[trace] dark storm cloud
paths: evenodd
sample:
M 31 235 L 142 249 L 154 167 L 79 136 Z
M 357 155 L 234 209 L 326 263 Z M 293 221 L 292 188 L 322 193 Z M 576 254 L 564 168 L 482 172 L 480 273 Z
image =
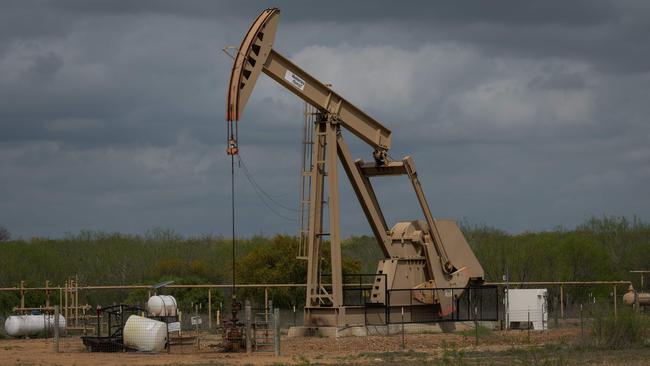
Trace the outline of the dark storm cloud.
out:
M 0 14 L 0 223 L 18 235 L 55 235 L 84 228 L 140 232 L 155 226 L 171 227 L 187 234 L 225 232 L 230 222 L 225 207 L 229 199 L 229 159 L 223 154 L 225 94 L 231 62 L 219 49 L 238 44 L 253 18 L 265 7 L 278 6 L 283 10 L 275 47 L 387 125 L 394 133 L 393 157 L 413 154 L 435 215 L 469 219 L 516 231 L 574 224 L 591 214 L 636 214 L 649 219 L 650 146 L 650 87 L 650 4 L 640 1 L 560 1 L 426 2 L 360 1 L 341 3 L 308 2 L 198 1 L 5 1 Z M 243 159 L 258 181 L 288 206 L 295 206 L 300 158 L 301 102 L 262 76 L 240 124 Z M 247 223 L 240 233 L 296 232 L 296 223 L 282 219 L 266 209 L 240 173 L 238 177 L 238 216 Z M 378 181 L 389 219 L 412 219 L 418 212 L 407 182 Z M 344 183 L 342 205 L 344 234 L 369 232 L 350 189 Z M 355 156 L 369 158 L 369 148 L 349 137 Z M 296 213 L 279 209 L 285 217 Z

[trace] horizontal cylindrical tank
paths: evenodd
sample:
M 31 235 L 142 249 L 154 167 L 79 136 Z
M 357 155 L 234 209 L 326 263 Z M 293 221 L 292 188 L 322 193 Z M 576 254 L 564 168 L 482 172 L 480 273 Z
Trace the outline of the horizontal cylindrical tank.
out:
M 636 292 L 636 296 L 638 297 L 638 302 L 640 306 L 650 306 L 650 293 L 644 292 Z M 627 292 L 623 297 L 623 301 L 627 304 L 632 306 L 635 302 L 635 292 L 631 285 Z
M 149 313 L 153 316 L 177 316 L 177 302 L 173 296 L 165 295 L 156 295 L 150 297 L 147 304 L 148 309 Z
M 166 323 L 151 319 L 135 315 L 131 315 L 127 320 L 124 326 L 123 333 L 124 346 L 144 352 L 158 352 L 164 349 L 167 339 L 167 328 Z
M 5 322 L 5 331 L 10 336 L 16 337 L 37 335 L 47 330 L 52 332 L 55 325 L 54 315 L 41 314 L 43 315 L 16 315 L 8 317 Z M 61 333 L 65 332 L 66 326 L 66 322 L 64 316 L 59 316 L 59 329 Z

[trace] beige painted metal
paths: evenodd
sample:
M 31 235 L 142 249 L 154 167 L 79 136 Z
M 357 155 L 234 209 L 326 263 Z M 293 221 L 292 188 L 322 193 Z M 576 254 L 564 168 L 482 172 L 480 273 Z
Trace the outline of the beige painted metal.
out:
M 623 300 L 625 304 L 632 305 L 636 305 L 637 303 L 641 306 L 650 306 L 650 293 L 646 292 L 642 292 L 636 291 L 630 283 L 628 290 L 628 292 L 623 295 Z
M 226 119 L 229 121 L 235 121 L 240 119 L 243 110 L 253 90 L 258 77 L 265 61 L 271 49 L 275 37 L 275 33 L 279 19 L 277 9 L 266 9 L 253 23 L 242 42 L 235 57 L 228 95 L 228 102 L 226 108 Z
M 348 147 L 341 135 L 339 133 L 337 142 L 338 155 L 348 179 L 349 179 L 373 232 L 382 251 L 385 257 L 391 257 L 390 248 L 391 241 L 388 235 L 388 231 L 386 222 L 379 205 L 373 189 L 367 177 L 363 175 L 360 166 L 361 162 L 353 163 Z
M 306 306 L 318 306 L 322 304 L 331 304 L 332 300 L 328 294 L 321 294 L 319 271 L 321 254 L 321 246 L 325 233 L 323 231 L 323 218 L 324 186 L 326 149 L 327 127 L 326 123 L 318 123 L 314 125 L 315 130 L 314 135 L 315 139 L 314 142 L 312 155 L 314 158 L 312 173 L 311 199 L 309 221 L 308 248 L 307 291 Z
M 332 295 L 333 304 L 340 306 L 343 304 L 343 299 L 342 286 L 343 282 L 342 277 L 342 262 L 339 217 L 339 200 L 338 177 L 337 144 L 338 125 L 332 121 L 328 121 L 327 126 L 327 159 L 328 169 L 327 173 L 328 179 L 328 204 L 330 239 L 331 257 Z
M 329 114 L 348 130 L 377 150 L 388 150 L 391 145 L 391 131 L 343 98 L 328 87 L 304 71 L 274 50 L 272 50 L 262 71 L 290 91 L 319 109 Z M 288 79 L 294 80 L 299 79 L 304 82 L 304 89 L 300 89 L 296 84 Z
M 272 48 L 279 18 L 279 9 L 266 9 L 256 19 L 244 38 L 235 58 L 230 80 L 226 118 L 229 122 L 239 120 L 259 76 L 262 72 L 318 110 L 313 124 L 312 165 L 308 174 L 311 185 L 309 200 L 309 218 L 307 246 L 307 291 L 305 313 L 305 325 L 343 326 L 349 324 L 346 318 L 346 309 L 343 305 L 343 287 L 339 222 L 338 160 L 340 160 L 385 258 L 378 265 L 378 274 L 387 275 L 387 289 L 422 289 L 413 295 L 410 290 L 403 293 L 403 298 L 395 296 L 390 305 L 419 301 L 440 306 L 440 314 L 445 316 L 455 299 L 438 293 L 432 296 L 423 289 L 438 287 L 465 288 L 471 282 L 482 284 L 484 272 L 455 222 L 446 220 L 435 220 L 431 213 L 411 158 L 407 156 L 400 162 L 389 161 L 387 152 L 391 143 L 391 131 Z M 389 231 L 369 178 L 380 175 L 406 175 L 411 181 L 426 222 L 414 221 L 399 222 Z M 372 147 L 374 163 L 353 162 L 342 134 L 342 127 Z M 331 251 L 331 286 L 322 285 L 321 256 L 324 237 L 328 237 Z M 325 208 L 328 212 L 328 233 L 323 226 Z M 375 293 L 374 301 L 385 301 L 385 297 Z M 383 281 L 383 276 L 377 276 L 377 281 Z
M 449 274 L 454 270 L 453 264 L 449 261 L 449 257 L 442 242 L 438 228 L 431 213 L 419 180 L 412 160 L 410 156 L 408 156 L 403 159 L 404 166 L 415 190 L 417 198 L 423 212 L 430 232 L 432 236 L 431 238 L 441 264 L 444 271 Z M 430 254 L 426 251 L 425 251 L 428 261 L 431 262 Z M 433 277 L 433 273 L 429 274 Z
M 258 77 L 262 71 L 292 92 L 314 106 L 335 116 L 351 132 L 375 148 L 386 150 L 390 148 L 391 138 L 391 131 L 343 98 L 328 87 L 276 52 L 272 48 L 280 12 L 279 9 L 266 9 L 255 21 L 244 38 L 235 59 L 231 75 L 227 107 L 226 120 L 235 121 L 240 119 L 245 105 L 253 90 Z

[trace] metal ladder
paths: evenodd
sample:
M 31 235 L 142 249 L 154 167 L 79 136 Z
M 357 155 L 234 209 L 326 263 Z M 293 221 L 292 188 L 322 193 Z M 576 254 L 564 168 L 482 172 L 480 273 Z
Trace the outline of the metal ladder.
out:
M 314 131 L 313 127 L 319 111 L 309 103 L 305 103 L 304 108 L 303 141 L 302 143 L 303 155 L 301 171 L 300 206 L 300 215 L 299 242 L 297 259 L 307 260 L 309 233 L 309 218 L 311 202 L 310 194 L 311 190 L 313 165 L 312 148 L 314 143 L 313 138 Z

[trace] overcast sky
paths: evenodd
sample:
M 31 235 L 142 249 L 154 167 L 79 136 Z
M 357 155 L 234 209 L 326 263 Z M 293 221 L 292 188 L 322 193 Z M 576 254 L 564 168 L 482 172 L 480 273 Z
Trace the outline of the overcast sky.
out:
M 220 48 L 238 44 L 254 19 L 265 6 L 280 6 L 282 13 L 274 48 L 393 130 L 392 157 L 413 156 L 434 216 L 490 225 L 513 232 L 575 226 L 591 215 L 635 215 L 650 222 L 650 1 L 521 1 L 472 2 L 348 1 L 344 2 L 162 1 L 3 1 L 0 10 L 0 223 L 16 237 L 59 236 L 84 229 L 138 233 L 157 227 L 173 229 L 185 235 L 230 233 L 230 161 L 225 152 L 225 101 L 231 61 Z M 240 122 L 241 157 L 257 183 L 279 203 L 292 209 L 298 206 L 303 102 L 262 75 Z M 276 213 L 266 208 L 238 168 L 237 177 L 237 233 L 242 235 L 298 232 L 297 213 L 270 202 Z M 376 179 L 378 193 L 389 222 L 421 218 L 412 190 L 405 177 Z M 342 229 L 344 236 L 371 232 L 347 182 L 342 181 Z M 355 158 L 371 159 L 371 150 L 348 134 Z

